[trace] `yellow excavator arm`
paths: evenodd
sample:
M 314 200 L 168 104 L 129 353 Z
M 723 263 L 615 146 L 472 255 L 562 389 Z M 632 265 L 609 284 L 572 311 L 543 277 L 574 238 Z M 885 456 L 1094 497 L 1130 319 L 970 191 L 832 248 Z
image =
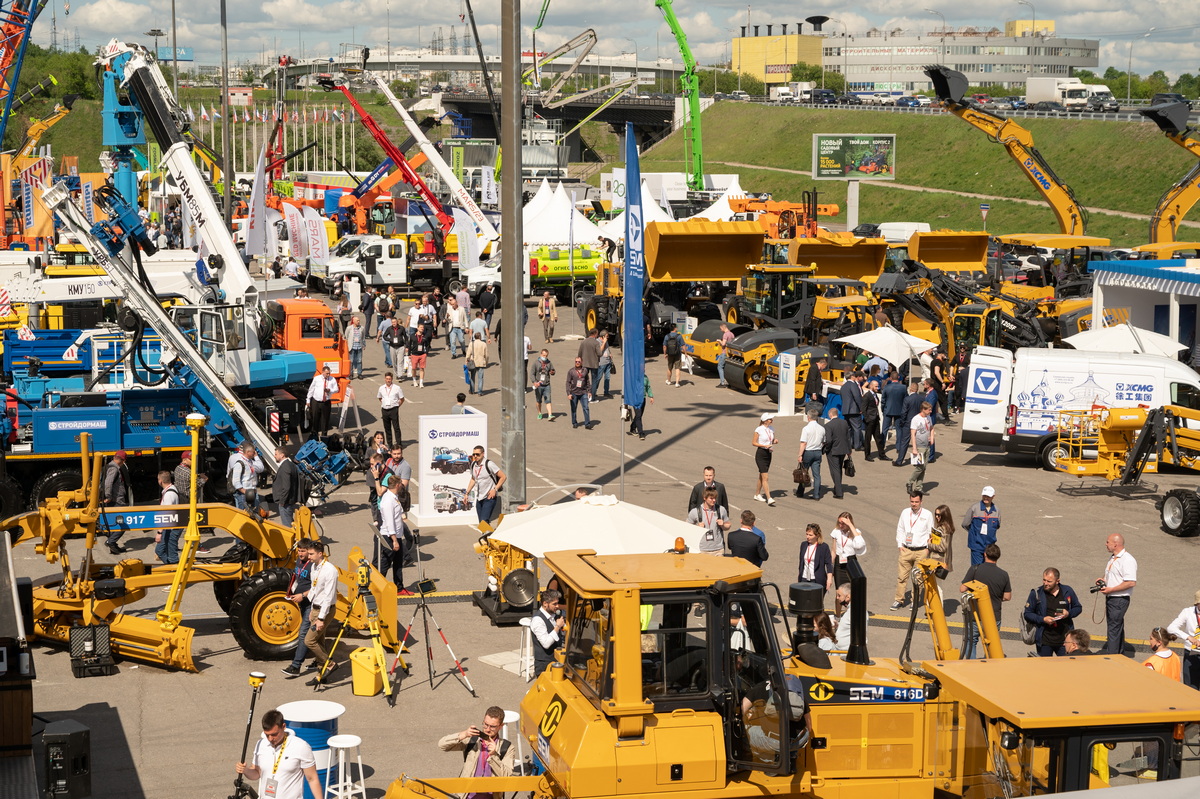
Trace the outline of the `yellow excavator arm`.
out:
M 1010 156 L 1051 207 L 1059 224 L 1060 232 L 1065 235 L 1084 235 L 1087 221 L 1087 212 L 1077 200 L 1071 188 L 1058 177 L 1034 144 L 1032 134 L 1014 121 L 989 112 L 962 98 L 970 84 L 963 73 L 940 66 L 929 66 L 924 69 L 934 85 L 936 95 L 944 108 L 983 132 L 992 140 L 1004 146 Z
M 62 100 L 47 117 L 33 122 L 27 132 L 25 140 L 13 156 L 14 163 L 18 162 L 27 157 L 32 153 L 46 132 L 70 113 L 74 102 L 80 95 L 74 94 L 64 96 Z
M 1198 160 L 1179 181 L 1166 190 L 1158 202 L 1151 218 L 1149 237 L 1151 243 L 1176 241 L 1178 225 L 1200 199 L 1200 160 Z M 1188 126 L 1190 109 L 1187 103 L 1176 102 L 1153 106 L 1140 112 L 1158 125 L 1167 138 L 1200 159 L 1200 141 L 1197 130 Z

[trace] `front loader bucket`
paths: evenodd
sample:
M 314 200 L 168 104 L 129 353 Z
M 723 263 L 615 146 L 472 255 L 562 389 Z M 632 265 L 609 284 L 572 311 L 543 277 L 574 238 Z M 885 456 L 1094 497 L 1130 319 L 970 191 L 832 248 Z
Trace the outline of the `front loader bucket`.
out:
M 915 232 L 910 239 L 908 248 L 909 258 L 933 269 L 937 269 L 947 273 L 981 273 L 986 271 L 987 263 L 988 234 L 984 232 L 952 231 Z
M 937 98 L 943 103 L 949 103 L 960 104 L 969 86 L 969 81 L 963 73 L 940 65 L 931 65 L 924 68 L 924 72 L 931 80 Z
M 756 222 L 716 222 L 705 220 L 653 222 L 645 227 L 645 254 L 647 278 L 652 281 L 716 281 L 737 280 L 741 278 L 747 265 L 760 263 L 762 256 L 765 230 Z
M 1178 102 L 1173 102 L 1157 105 L 1144 109 L 1140 109 L 1139 113 L 1155 122 L 1163 133 L 1176 136 L 1183 134 L 1188 128 L 1188 121 L 1190 110 L 1188 103 Z

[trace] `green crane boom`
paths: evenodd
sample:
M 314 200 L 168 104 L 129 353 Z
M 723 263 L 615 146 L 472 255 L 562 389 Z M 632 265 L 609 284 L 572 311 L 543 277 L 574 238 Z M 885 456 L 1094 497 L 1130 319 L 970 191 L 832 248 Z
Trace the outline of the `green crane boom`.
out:
M 655 0 L 655 5 L 659 9 L 676 40 L 685 67 L 680 80 L 682 94 L 687 98 L 686 122 L 684 127 L 685 135 L 685 157 L 689 165 L 688 185 L 689 189 L 699 191 L 705 188 L 700 116 L 699 79 L 697 73 L 697 64 L 688 44 L 686 35 L 682 29 L 674 13 L 671 0 Z

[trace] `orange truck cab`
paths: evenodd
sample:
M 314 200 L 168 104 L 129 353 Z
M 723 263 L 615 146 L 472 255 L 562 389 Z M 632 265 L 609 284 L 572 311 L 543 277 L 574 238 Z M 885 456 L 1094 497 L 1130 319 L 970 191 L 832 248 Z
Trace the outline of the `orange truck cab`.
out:
M 327 365 L 338 382 L 338 390 L 333 400 L 339 404 L 344 398 L 350 375 L 348 347 L 340 332 L 340 324 L 328 306 L 320 300 L 312 298 L 271 300 L 266 303 L 267 313 L 272 322 L 271 343 L 272 348 L 310 353 L 315 357 L 318 373 Z

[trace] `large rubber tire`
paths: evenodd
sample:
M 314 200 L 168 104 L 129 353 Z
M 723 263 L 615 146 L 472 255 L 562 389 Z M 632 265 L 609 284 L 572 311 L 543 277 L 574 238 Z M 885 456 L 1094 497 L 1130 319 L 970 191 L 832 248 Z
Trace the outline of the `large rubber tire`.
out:
M 1200 533 L 1200 498 L 1195 491 L 1187 489 L 1174 489 L 1167 492 L 1160 510 L 1160 519 L 1163 530 L 1172 536 L 1181 537 L 1191 537 Z
M 287 569 L 271 568 L 258 573 L 243 582 L 234 594 L 229 611 L 232 634 L 248 658 L 256 660 L 280 660 L 292 657 L 296 647 L 301 618 L 299 607 L 285 598 L 291 575 Z
M 37 510 L 41 501 L 50 498 L 56 497 L 59 491 L 65 491 L 74 490 L 82 487 L 83 479 L 81 470 L 76 468 L 66 468 L 53 470 L 45 474 L 35 482 L 28 500 L 28 510 Z
M 241 582 L 233 580 L 221 580 L 213 583 L 213 589 L 216 600 L 222 611 L 228 614 L 230 611 L 234 597 Z
M 585 331 L 589 336 L 595 330 L 599 328 L 602 323 L 598 302 L 595 297 L 591 297 L 586 301 L 584 317 Z
M 1070 456 L 1069 450 L 1056 442 L 1052 441 L 1042 448 L 1039 454 L 1039 459 L 1044 469 L 1048 471 L 1058 471 L 1056 467 L 1059 460 Z
M 738 307 L 737 306 L 736 301 L 731 301 L 728 305 L 724 314 L 726 323 L 730 325 L 735 325 L 739 323 Z
M 455 295 L 460 290 L 465 287 L 464 281 L 458 278 L 454 278 L 449 280 L 444 288 L 445 296 Z
M 0 520 L 4 520 L 19 514 L 25 510 L 22 499 L 23 494 L 20 484 L 9 475 L 5 475 L 0 481 Z

